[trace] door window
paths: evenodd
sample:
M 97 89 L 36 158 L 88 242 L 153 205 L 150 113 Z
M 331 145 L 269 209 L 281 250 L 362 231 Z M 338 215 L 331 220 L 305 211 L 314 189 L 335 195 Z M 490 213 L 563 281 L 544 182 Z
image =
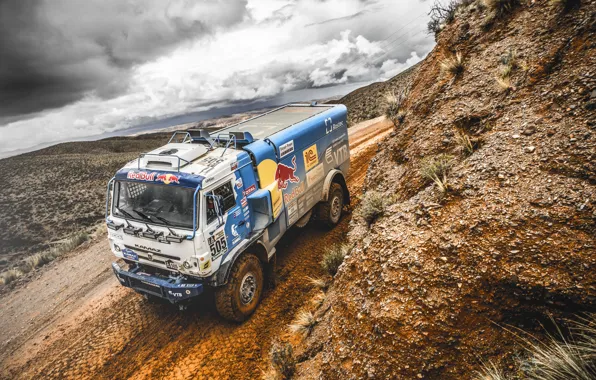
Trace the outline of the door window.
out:
M 235 194 L 231 182 L 226 182 L 212 191 L 206 194 L 211 195 L 217 195 L 222 197 L 223 201 L 224 211 L 223 209 L 224 214 L 236 205 Z M 217 217 L 212 197 L 206 197 L 207 213 L 207 225 L 214 221 Z

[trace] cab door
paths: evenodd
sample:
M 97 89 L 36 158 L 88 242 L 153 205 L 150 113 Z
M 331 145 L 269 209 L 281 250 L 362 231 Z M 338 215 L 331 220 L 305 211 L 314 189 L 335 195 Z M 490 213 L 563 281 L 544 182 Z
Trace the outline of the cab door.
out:
M 235 176 L 231 176 L 219 183 L 210 190 L 205 193 L 206 214 L 204 234 L 204 237 L 211 254 L 212 261 L 216 261 L 221 257 L 225 257 L 227 253 L 239 244 L 248 235 L 247 223 L 243 211 L 243 203 L 246 204 L 246 200 L 243 195 L 242 181 L 237 181 Z

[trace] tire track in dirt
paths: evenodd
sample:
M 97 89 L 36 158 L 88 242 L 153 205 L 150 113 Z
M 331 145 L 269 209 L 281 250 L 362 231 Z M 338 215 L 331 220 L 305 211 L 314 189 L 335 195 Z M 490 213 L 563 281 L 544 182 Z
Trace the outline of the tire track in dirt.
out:
M 320 275 L 319 262 L 327 246 L 344 240 L 351 216 L 349 212 L 333 230 L 326 231 L 313 224 L 303 229 L 292 228 L 278 244 L 278 258 L 276 272 L 278 282 L 276 288 L 266 290 L 261 304 L 251 319 L 240 325 L 222 320 L 215 311 L 211 294 L 207 293 L 186 311 L 181 312 L 169 305 L 151 305 L 140 296 L 128 289 L 117 287 L 110 307 L 99 308 L 79 325 L 71 329 L 42 349 L 22 367 L 13 369 L 3 376 L 14 378 L 137 378 L 258 378 L 265 366 L 271 339 L 284 334 L 295 313 L 314 294 L 303 277 Z M 351 138 L 352 163 L 348 183 L 354 198 L 360 193 L 369 162 L 376 152 L 377 143 L 390 132 L 391 124 L 380 122 L 358 131 Z

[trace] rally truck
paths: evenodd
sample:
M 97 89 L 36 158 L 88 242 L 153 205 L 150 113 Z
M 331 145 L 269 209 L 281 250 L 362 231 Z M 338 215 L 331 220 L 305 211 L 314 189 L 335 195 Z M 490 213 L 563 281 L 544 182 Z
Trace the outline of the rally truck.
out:
M 166 145 L 141 155 L 118 171 L 107 185 L 106 216 L 109 246 L 119 261 L 112 264 L 113 271 L 122 285 L 131 288 L 152 300 L 166 300 L 183 308 L 208 287 L 214 288 L 216 308 L 222 317 L 235 321 L 244 321 L 255 311 L 262 295 L 266 277 L 275 261 L 277 243 L 288 229 L 294 226 L 303 227 L 312 219 L 331 228 L 339 222 L 343 206 L 349 203 L 350 197 L 346 183 L 350 163 L 346 106 L 321 104 L 288 104 L 261 115 L 216 131 L 193 129 L 175 133 Z

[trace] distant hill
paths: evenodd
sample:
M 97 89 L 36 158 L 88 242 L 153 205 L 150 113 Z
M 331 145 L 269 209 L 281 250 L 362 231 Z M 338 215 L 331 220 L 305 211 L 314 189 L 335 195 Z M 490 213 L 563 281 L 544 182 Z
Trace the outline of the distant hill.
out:
M 350 126 L 356 123 L 383 115 L 383 104 L 385 94 L 392 91 L 398 91 L 410 82 L 413 76 L 418 70 L 420 63 L 417 63 L 388 80 L 383 82 L 376 82 L 353 91 L 338 100 L 330 101 L 327 103 L 340 103 L 346 105 L 348 109 L 348 125 Z

